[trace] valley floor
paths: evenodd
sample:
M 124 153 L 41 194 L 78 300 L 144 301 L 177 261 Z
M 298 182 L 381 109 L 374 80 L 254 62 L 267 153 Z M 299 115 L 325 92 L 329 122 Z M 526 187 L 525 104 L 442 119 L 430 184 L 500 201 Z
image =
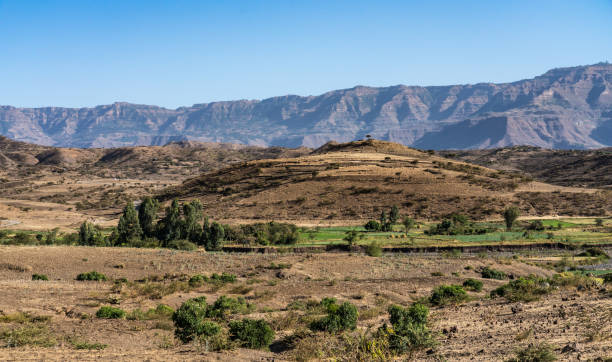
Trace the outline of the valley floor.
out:
M 429 352 L 422 351 L 413 357 L 417 360 L 482 361 L 501 361 L 512 357 L 516 349 L 543 342 L 551 343 L 560 360 L 592 360 L 612 357 L 612 297 L 609 286 L 583 289 L 562 288 L 531 303 L 511 303 L 501 298 L 489 299 L 489 291 L 509 281 L 485 279 L 476 271 L 487 265 L 514 277 L 530 275 L 549 276 L 555 273 L 533 261 L 533 255 L 426 255 L 385 255 L 379 258 L 355 254 L 232 254 L 150 249 L 43 246 L 1 246 L 0 255 L 0 334 L 33 326 L 45 330 L 43 337 L 53 341 L 48 347 L 27 345 L 7 348 L 7 338 L 0 339 L 0 360 L 272 360 L 297 360 L 332 357 L 334 348 L 324 334 L 315 334 L 317 345 L 298 344 L 289 348 L 281 341 L 304 327 L 299 317 L 304 311 L 287 307 L 330 296 L 355 304 L 359 310 L 358 332 L 376 328 L 389 320 L 385 309 L 392 304 L 407 305 L 420 298 L 429 296 L 433 288 L 442 284 L 460 284 L 468 277 L 484 282 L 483 292 L 470 292 L 471 300 L 463 304 L 431 308 L 430 327 L 436 334 L 439 345 Z M 166 320 L 127 319 L 109 320 L 96 318 L 95 313 L 102 305 L 115 305 L 130 313 L 137 309 L 146 310 L 162 303 L 176 308 L 187 299 L 203 295 L 212 303 L 219 295 L 240 296 L 256 306 L 247 317 L 267 319 L 275 329 L 276 337 L 270 351 L 240 349 L 218 352 L 205 352 L 202 346 L 177 342 L 173 337 L 172 321 Z M 218 286 L 208 285 L 168 291 L 169 286 L 178 284 L 182 275 L 209 274 L 223 272 L 237 274 L 236 282 Z M 103 273 L 113 280 L 128 279 L 119 289 L 114 282 L 75 281 L 76 274 L 93 270 Z M 37 321 L 26 322 L 10 318 L 23 311 L 32 316 L 49 316 Z M 31 281 L 32 273 L 46 274 L 50 281 Z M 95 343 L 107 346 L 96 350 Z M 136 282 L 148 277 L 150 282 Z

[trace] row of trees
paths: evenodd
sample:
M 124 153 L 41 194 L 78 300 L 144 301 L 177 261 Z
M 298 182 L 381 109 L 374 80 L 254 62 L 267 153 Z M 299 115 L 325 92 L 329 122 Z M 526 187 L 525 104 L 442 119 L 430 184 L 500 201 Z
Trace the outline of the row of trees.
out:
M 363 227 L 368 231 L 380 231 L 387 232 L 392 231 L 393 225 L 397 224 L 400 217 L 399 210 L 397 206 L 393 205 L 390 210 L 388 215 L 385 210 L 382 211 L 380 216 L 379 221 L 373 220 L 368 221 Z M 410 229 L 414 228 L 415 224 L 416 224 L 415 220 L 407 216 L 405 216 L 401 221 L 401 223 L 404 227 L 406 233 L 408 233 Z
M 172 242 L 180 240 L 187 240 L 195 244 L 203 246 L 208 250 L 219 250 L 225 237 L 225 231 L 223 226 L 216 222 L 210 223 L 208 217 L 204 217 L 202 204 L 198 199 L 181 205 L 177 200 L 173 200 L 172 204 L 166 208 L 164 217 L 158 220 L 157 216 L 159 208 L 159 202 L 151 197 L 145 197 L 137 212 L 132 202 L 128 202 L 124 209 L 117 226 L 109 236 L 105 237 L 99 228 L 87 221 L 82 224 L 79 231 L 79 241 L 80 245 L 135 246 L 158 243 L 163 247 L 169 247 Z

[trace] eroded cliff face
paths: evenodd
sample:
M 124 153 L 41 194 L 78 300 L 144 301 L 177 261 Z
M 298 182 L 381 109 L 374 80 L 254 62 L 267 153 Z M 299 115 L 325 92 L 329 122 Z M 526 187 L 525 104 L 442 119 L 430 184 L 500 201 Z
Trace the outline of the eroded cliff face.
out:
M 612 145 L 612 65 L 605 64 L 555 69 L 535 78 L 504 84 L 482 84 L 427 87 L 399 86 L 376 88 L 359 86 L 349 89 L 332 91 L 318 96 L 285 96 L 256 101 L 245 100 L 199 104 L 174 110 L 153 106 L 118 103 L 90 108 L 28 108 L 0 107 L 0 134 L 19 140 L 48 145 L 78 147 L 113 147 L 133 145 L 160 145 L 171 141 L 188 140 L 268 145 L 317 147 L 330 140 L 345 141 L 363 138 L 368 134 L 375 138 L 387 140 L 421 148 L 442 149 L 490 148 L 517 145 L 530 145 L 549 148 L 594 148 Z

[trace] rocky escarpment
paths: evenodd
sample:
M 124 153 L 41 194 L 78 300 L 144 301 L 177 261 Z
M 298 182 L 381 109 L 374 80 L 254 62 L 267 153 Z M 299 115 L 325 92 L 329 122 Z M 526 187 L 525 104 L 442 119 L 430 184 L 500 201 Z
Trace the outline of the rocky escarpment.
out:
M 434 87 L 398 86 L 376 88 L 359 86 L 349 89 L 333 91 L 317 96 L 281 96 L 258 101 L 246 100 L 198 104 L 173 110 L 154 106 L 117 103 L 90 108 L 30 108 L 0 107 L 0 133 L 15 139 L 47 145 L 77 147 L 114 147 L 134 145 L 161 145 L 169 142 L 186 140 L 267 145 L 317 147 L 331 140 L 343 142 L 363 138 L 368 134 L 375 138 L 427 149 L 461 149 L 502 147 L 516 145 L 530 145 L 548 148 L 598 148 L 612 145 L 612 64 L 602 63 L 596 65 L 554 69 L 540 76 L 512 83 L 439 86 Z

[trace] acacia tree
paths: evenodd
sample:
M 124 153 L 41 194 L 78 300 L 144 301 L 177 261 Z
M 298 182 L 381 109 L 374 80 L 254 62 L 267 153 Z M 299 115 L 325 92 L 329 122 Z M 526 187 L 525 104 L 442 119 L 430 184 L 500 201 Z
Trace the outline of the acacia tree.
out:
M 520 213 L 519 209 L 515 206 L 512 206 L 504 210 L 503 215 L 505 222 L 507 230 L 510 230 L 512 227 L 517 218 L 519 217 Z
M 119 220 L 117 228 L 117 232 L 119 240 L 121 243 L 133 241 L 138 240 L 142 237 L 142 230 L 140 226 L 138 216 L 133 204 L 130 200 L 125 207 L 122 215 Z
M 143 200 L 139 208 L 138 213 L 138 217 L 141 228 L 145 237 L 154 237 L 156 232 L 155 227 L 155 221 L 157 217 L 157 212 L 159 208 L 159 202 L 151 197 L 147 196 Z

